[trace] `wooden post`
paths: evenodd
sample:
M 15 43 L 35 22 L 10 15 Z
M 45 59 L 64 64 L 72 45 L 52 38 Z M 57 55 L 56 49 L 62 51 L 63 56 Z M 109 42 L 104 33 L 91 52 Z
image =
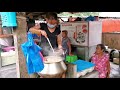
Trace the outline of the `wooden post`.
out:
M 70 63 L 65 62 L 66 66 L 67 66 L 66 77 L 67 78 L 77 78 L 77 65 Z
M 26 63 L 26 62 L 25 58 L 21 49 L 21 43 L 22 45 L 25 41 L 26 43 L 27 37 L 26 38 L 27 34 L 26 32 L 27 28 L 26 17 L 22 16 L 17 16 L 17 20 L 18 24 L 17 28 L 13 31 L 14 37 L 14 42 L 16 54 L 17 60 L 16 61 L 17 73 L 17 77 L 20 78 L 29 78 L 29 76 L 27 72 Z

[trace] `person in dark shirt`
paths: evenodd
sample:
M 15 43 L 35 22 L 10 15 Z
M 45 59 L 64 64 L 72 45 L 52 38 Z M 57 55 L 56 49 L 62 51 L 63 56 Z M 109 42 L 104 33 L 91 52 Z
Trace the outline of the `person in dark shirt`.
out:
M 34 27 L 30 28 L 30 30 L 28 30 L 34 34 L 40 35 L 41 37 L 41 42 L 40 46 L 42 49 L 43 53 L 41 53 L 45 56 L 48 56 L 48 51 L 50 51 L 50 49 L 51 49 L 49 44 L 47 40 L 48 37 L 53 48 L 55 48 L 62 49 L 62 45 L 61 34 L 60 26 L 58 24 L 58 18 L 56 13 L 50 12 L 51 13 L 47 13 L 46 18 L 46 22 L 48 23 L 41 23 L 37 26 L 39 26 L 39 29 L 38 29 Z

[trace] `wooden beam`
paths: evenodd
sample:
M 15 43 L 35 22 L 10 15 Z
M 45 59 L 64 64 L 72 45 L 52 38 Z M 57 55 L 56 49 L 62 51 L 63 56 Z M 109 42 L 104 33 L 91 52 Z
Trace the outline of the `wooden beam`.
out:
M 26 18 L 25 17 L 21 15 L 22 16 L 17 16 L 18 26 L 13 32 L 14 36 L 14 42 L 16 54 L 17 60 L 16 61 L 17 73 L 17 77 L 20 78 L 29 78 L 29 76 L 27 72 L 26 65 L 26 61 L 24 57 L 23 53 L 21 49 L 21 43 L 22 45 L 25 41 L 26 43 L 27 37 L 27 32 L 26 34 L 27 27 Z

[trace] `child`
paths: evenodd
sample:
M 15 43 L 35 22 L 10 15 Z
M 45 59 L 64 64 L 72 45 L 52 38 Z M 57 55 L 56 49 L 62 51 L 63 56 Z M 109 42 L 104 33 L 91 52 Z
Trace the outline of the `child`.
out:
M 72 55 L 71 52 L 71 47 L 70 40 L 67 35 L 68 34 L 67 30 L 63 30 L 62 33 L 62 45 L 63 49 L 67 50 L 66 55 Z
M 32 35 L 35 43 L 38 45 L 39 45 L 41 38 L 42 37 L 38 34 L 33 33 Z M 39 27 L 39 24 L 34 24 L 32 25 L 36 28 L 34 29 L 39 29 L 40 25 Z

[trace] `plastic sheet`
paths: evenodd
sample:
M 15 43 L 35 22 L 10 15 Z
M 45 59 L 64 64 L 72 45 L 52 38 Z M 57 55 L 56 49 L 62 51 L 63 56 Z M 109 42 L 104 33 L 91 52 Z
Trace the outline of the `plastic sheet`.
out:
M 95 66 L 96 65 L 92 63 L 87 61 L 82 60 L 78 60 L 72 63 L 77 65 L 77 72 L 80 72 L 84 70 Z
M 26 59 L 26 64 L 28 72 L 28 74 L 31 74 L 39 72 L 43 70 L 44 66 L 43 62 L 43 58 L 40 54 L 40 53 L 42 49 L 42 48 L 35 44 L 31 33 L 29 32 L 28 31 L 28 35 L 27 38 L 28 36 L 28 41 L 22 44 L 21 47 L 24 55 Z

